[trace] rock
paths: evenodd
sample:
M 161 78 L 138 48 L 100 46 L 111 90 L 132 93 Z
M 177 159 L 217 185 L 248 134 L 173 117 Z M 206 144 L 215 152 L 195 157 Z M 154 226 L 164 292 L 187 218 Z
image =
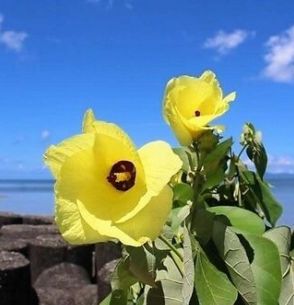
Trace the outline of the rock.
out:
M 31 270 L 32 282 L 34 282 L 42 271 L 48 268 L 63 262 L 73 263 L 81 266 L 85 269 L 90 277 L 92 272 L 92 258 L 93 246 L 71 246 L 62 239 L 60 235 L 40 235 L 34 240 L 30 242 L 29 251 L 29 255 L 31 262 Z
M 53 225 L 35 225 L 21 224 L 17 224 L 15 225 L 7 225 L 3 226 L 0 230 L 0 235 L 5 237 L 20 239 L 20 238 L 25 239 L 32 239 L 42 234 L 57 234 L 58 232 L 57 226 Z
M 74 304 L 77 305 L 96 305 L 98 304 L 97 291 L 97 286 L 95 285 L 87 285 L 76 291 L 74 301 L 75 301 Z
M 67 247 L 66 243 L 62 239 L 59 235 L 41 235 L 30 242 L 29 249 L 29 256 L 31 263 L 31 273 L 32 283 L 34 283 L 38 276 L 46 269 L 63 262 L 65 258 Z
M 28 255 L 28 240 L 18 239 L 12 239 L 0 237 L 0 251 L 5 251 L 22 253 L 20 254 L 24 255 L 27 259 Z
M 77 264 L 77 265 L 81 266 L 87 271 L 90 278 L 93 279 L 95 278 L 95 270 L 93 270 L 94 265 L 94 261 L 93 257 L 95 248 L 94 245 L 86 245 L 76 246 L 68 245 L 67 250 L 65 261 L 71 263 Z
M 53 224 L 54 220 L 52 216 L 48 216 L 32 215 L 23 215 L 22 218 L 22 222 L 23 224 L 38 225 L 42 225 Z
M 86 271 L 81 267 L 74 264 L 66 263 L 61 263 L 45 270 L 41 273 L 35 282 L 34 285 L 35 288 L 45 287 L 60 288 L 80 288 L 86 285 L 91 284 L 90 279 Z
M 73 292 L 66 289 L 58 288 L 47 287 L 43 287 L 41 288 L 37 288 L 36 291 L 38 299 L 38 305 L 75 305 L 74 300 Z
M 95 250 L 96 264 L 97 284 L 98 298 L 98 302 L 100 302 L 109 294 L 111 290 L 110 283 L 110 277 L 117 263 L 119 258 L 121 258 L 121 245 L 111 242 L 103 243 L 97 244 Z
M 2 251 L 0 254 L 0 299 L 1 305 L 30 305 L 31 296 L 30 273 L 30 264 L 28 260 L 22 255 L 18 253 L 12 252 Z
M 22 222 L 22 217 L 19 215 L 12 213 L 0 212 L 0 228 L 5 225 L 16 224 L 21 224 Z

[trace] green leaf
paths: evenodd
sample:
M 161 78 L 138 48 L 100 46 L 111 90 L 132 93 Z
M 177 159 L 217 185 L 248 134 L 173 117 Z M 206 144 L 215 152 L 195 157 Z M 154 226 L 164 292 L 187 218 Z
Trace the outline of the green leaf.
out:
M 275 244 L 270 240 L 264 237 L 250 234 L 244 234 L 244 236 L 249 243 L 251 247 L 254 251 L 254 257 L 251 266 L 253 272 L 257 290 L 258 305 L 277 305 L 281 289 L 281 283 L 282 277 L 281 273 L 279 253 L 277 248 Z
M 100 301 L 99 305 L 127 305 L 128 300 L 127 296 L 127 292 L 124 290 L 119 289 L 111 292 L 101 303 Z
M 150 253 L 143 248 L 145 247 L 133 247 L 128 246 L 126 249 L 130 256 L 129 257 L 129 270 L 134 277 L 139 281 L 150 286 L 156 286 L 155 281 L 155 257 Z
M 226 158 L 230 148 L 231 148 L 232 144 L 232 138 L 230 138 L 216 146 L 216 147 L 212 152 L 207 155 L 203 163 L 204 171 L 206 177 L 206 181 L 204 185 L 204 189 L 209 188 L 211 188 L 223 181 L 226 168 Z
M 282 281 L 282 287 L 280 296 L 279 301 L 279 305 L 293 305 L 294 303 L 294 262 L 292 261 L 291 261 L 289 270 L 285 276 Z
M 257 203 L 258 203 L 267 219 L 270 222 L 273 227 L 276 222 L 281 215 L 283 210 L 280 204 L 274 197 L 268 185 L 263 181 L 262 181 L 260 177 L 252 172 L 247 170 L 240 170 L 240 174 L 241 178 L 248 188 L 251 193 L 254 197 Z
M 187 204 L 187 201 L 191 200 L 192 202 L 194 194 L 193 188 L 189 185 L 184 183 L 180 183 L 176 185 L 175 186 L 173 189 L 174 197 L 173 195 L 173 200 L 175 201 L 179 201 L 184 204 Z
M 254 141 L 254 144 L 249 146 L 246 151 L 249 158 L 254 164 L 258 173 L 262 180 L 265 173 L 267 165 L 268 160 L 267 156 L 266 151 L 262 143 L 255 143 Z
M 289 250 L 290 252 L 291 238 L 291 230 L 290 228 L 285 226 L 280 226 L 282 227 L 277 227 L 272 229 L 265 232 L 263 236 L 269 239 L 273 242 L 274 242 L 278 249 L 280 257 L 281 269 L 283 277 L 289 270 L 290 255 Z
M 291 229 L 285 226 L 281 226 L 270 230 L 265 233 L 264 236 L 269 239 L 275 243 L 279 251 L 280 256 L 281 268 L 283 277 L 282 284 L 281 292 L 279 300 L 280 305 L 294 305 L 294 266 L 293 262 L 290 257 L 291 241 Z
M 189 232 L 186 227 L 187 226 L 184 226 L 183 231 L 183 256 L 184 262 L 183 275 L 184 273 L 183 280 L 182 294 L 183 298 L 183 305 L 189 305 L 193 292 L 194 288 L 194 267 L 193 254 L 191 241 L 190 237 Z
M 196 232 L 197 238 L 202 244 L 206 244 L 210 239 L 212 235 L 213 227 L 214 214 L 203 208 L 197 208 L 196 206 L 196 211 L 193 216 L 193 231 Z
M 229 280 L 227 276 L 223 273 L 218 270 L 213 264 L 211 264 L 205 254 L 200 251 L 199 250 L 196 261 L 195 282 L 195 287 L 198 298 L 200 305 L 232 305 L 235 303 L 238 294 L 236 289 Z
M 117 265 L 112 275 L 111 280 L 111 286 L 113 291 L 118 290 L 126 290 L 135 283 L 137 282 L 137 280 L 130 271 L 130 261 L 129 257 L 124 257 L 126 258 L 121 259 Z
M 174 153 L 176 153 L 182 161 L 183 162 L 183 166 L 182 167 L 184 171 L 188 172 L 190 168 L 190 165 L 188 155 L 188 153 L 191 157 L 192 158 L 190 151 L 186 148 L 182 147 L 176 147 L 178 148 L 173 148 Z
M 178 229 L 181 224 L 187 217 L 190 213 L 191 207 L 190 205 L 185 205 L 185 206 L 178 208 L 176 208 L 171 211 L 170 218 L 170 224 L 171 228 L 173 231 L 174 232 Z
M 224 260 L 232 281 L 242 297 L 248 305 L 257 305 L 257 297 L 254 276 L 251 268 L 250 263 L 245 250 L 237 235 L 228 227 L 221 223 L 216 221 L 215 224 L 213 234 L 213 239 L 218 251 L 220 257 Z
M 214 206 L 216 207 L 211 207 L 207 209 L 208 211 L 216 214 L 217 215 L 222 215 L 226 216 L 229 220 L 232 226 L 243 232 L 260 235 L 263 234 L 264 230 L 265 230 L 265 226 L 261 218 L 259 217 L 254 213 L 244 209 L 238 207 L 228 206 Z
M 152 288 L 146 286 L 146 290 L 145 293 L 146 297 L 144 305 L 182 305 L 183 303 L 182 293 L 183 285 L 183 280 L 181 275 L 178 269 L 171 258 L 168 255 L 164 261 L 165 269 L 159 270 L 157 273 L 157 279 L 156 286 L 158 287 Z

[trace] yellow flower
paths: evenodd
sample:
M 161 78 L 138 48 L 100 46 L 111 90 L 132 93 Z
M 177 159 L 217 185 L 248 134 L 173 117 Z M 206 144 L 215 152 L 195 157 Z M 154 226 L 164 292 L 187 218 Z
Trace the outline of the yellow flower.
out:
M 90 109 L 85 115 L 83 126 L 83 134 L 77 135 L 49 148 L 45 154 L 45 162 L 49 167 L 56 179 L 55 190 L 55 218 L 64 239 L 73 244 L 95 243 L 110 240 L 119 240 L 126 245 L 139 246 L 150 240 L 154 240 L 159 234 L 167 218 L 171 208 L 173 194 L 171 188 L 167 185 L 170 179 L 182 167 L 182 162 L 173 152 L 167 143 L 160 141 L 150 142 L 137 151 L 129 137 L 117 126 L 113 124 L 95 120 L 94 113 Z
M 211 121 L 225 113 L 229 108 L 229 103 L 235 99 L 236 94 L 234 92 L 224 97 L 218 81 L 214 73 L 210 71 L 205 71 L 200 77 L 182 76 L 170 80 L 167 85 L 164 98 L 163 109 L 163 113 L 166 121 L 171 126 L 179 142 L 183 145 L 188 146 L 202 134 L 205 130 L 212 129 L 220 130 L 224 127 L 220 126 L 209 127 L 208 125 Z

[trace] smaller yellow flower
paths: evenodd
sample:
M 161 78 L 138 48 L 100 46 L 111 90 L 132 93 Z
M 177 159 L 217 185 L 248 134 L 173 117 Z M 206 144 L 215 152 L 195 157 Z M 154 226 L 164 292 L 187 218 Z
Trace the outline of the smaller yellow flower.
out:
M 150 142 L 137 150 L 128 136 L 116 125 L 96 120 L 92 111 L 88 111 L 85 116 L 82 133 L 66 140 L 56 146 L 50 146 L 45 155 L 45 162 L 49 167 L 56 179 L 55 190 L 55 218 L 64 239 L 73 244 L 83 244 L 101 242 L 109 240 L 119 240 L 126 245 L 139 246 L 150 240 L 154 240 L 159 235 L 171 209 L 173 193 L 168 183 L 172 176 L 180 170 L 182 163 L 178 156 L 174 154 L 170 146 L 162 141 Z
M 216 118 L 224 114 L 229 108 L 229 103 L 235 100 L 236 94 L 233 92 L 224 97 L 218 81 L 214 73 L 210 71 L 205 71 L 200 77 L 182 76 L 170 80 L 167 85 L 165 92 L 163 106 L 163 114 L 165 119 L 174 131 L 177 138 L 180 143 L 185 146 L 189 145 L 201 135 L 205 130 L 214 129 L 220 131 L 224 128 L 221 126 L 217 126 L 211 127 L 207 125 Z

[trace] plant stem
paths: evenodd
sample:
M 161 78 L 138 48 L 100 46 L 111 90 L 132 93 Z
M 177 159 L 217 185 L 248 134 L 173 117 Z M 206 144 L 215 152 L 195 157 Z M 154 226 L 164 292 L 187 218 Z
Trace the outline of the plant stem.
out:
M 160 237 L 159 235 L 159 239 L 169 247 L 181 261 L 182 262 L 183 262 L 183 258 L 182 256 L 174 245 L 171 244 L 165 237 L 161 235 Z
M 237 157 L 237 161 L 239 161 L 240 158 L 245 149 L 248 147 L 248 144 L 247 144 L 243 146 L 240 152 Z
M 175 257 L 175 255 L 173 251 L 172 253 L 171 251 L 170 256 L 177 268 L 182 277 L 184 276 L 183 272 L 180 265 L 179 266 L 178 257 Z

